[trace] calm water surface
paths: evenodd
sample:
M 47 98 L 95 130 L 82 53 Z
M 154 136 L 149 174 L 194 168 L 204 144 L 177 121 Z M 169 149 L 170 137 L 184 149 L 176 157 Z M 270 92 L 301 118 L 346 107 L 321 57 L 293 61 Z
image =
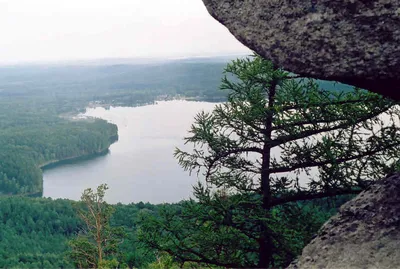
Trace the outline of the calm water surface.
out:
M 88 160 L 62 165 L 44 171 L 44 197 L 63 198 L 79 200 L 82 191 L 86 188 L 94 188 L 103 183 L 107 183 L 109 188 L 106 199 L 111 203 L 126 203 L 144 201 L 153 203 L 176 202 L 189 197 L 192 190 L 192 186 L 197 182 L 197 178 L 183 171 L 174 158 L 173 153 L 176 146 L 183 147 L 183 139 L 194 120 L 194 116 L 201 110 L 211 111 L 215 104 L 203 102 L 170 101 L 142 107 L 113 107 L 108 110 L 101 108 L 88 109 L 85 115 L 104 119 L 117 125 L 119 130 L 119 141 L 111 146 L 109 154 Z

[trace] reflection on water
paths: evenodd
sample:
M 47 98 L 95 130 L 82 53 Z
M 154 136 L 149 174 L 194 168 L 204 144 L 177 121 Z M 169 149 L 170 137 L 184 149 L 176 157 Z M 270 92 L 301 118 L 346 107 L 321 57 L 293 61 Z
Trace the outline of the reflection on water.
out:
M 75 162 L 70 162 L 44 171 L 44 197 L 63 198 L 78 200 L 83 190 L 89 187 L 94 188 L 100 184 L 107 183 L 110 187 L 106 198 L 111 203 L 126 203 L 143 201 L 152 203 L 175 202 L 189 197 L 192 190 L 192 185 L 196 183 L 196 178 L 183 171 L 172 155 L 176 146 L 183 147 L 183 139 L 186 135 L 196 113 L 202 110 L 211 110 L 216 104 L 203 102 L 170 101 L 142 107 L 118 107 L 107 110 L 103 108 L 88 109 L 85 115 L 102 118 L 118 125 L 119 133 L 119 141 L 112 145 L 108 154 L 96 158 Z

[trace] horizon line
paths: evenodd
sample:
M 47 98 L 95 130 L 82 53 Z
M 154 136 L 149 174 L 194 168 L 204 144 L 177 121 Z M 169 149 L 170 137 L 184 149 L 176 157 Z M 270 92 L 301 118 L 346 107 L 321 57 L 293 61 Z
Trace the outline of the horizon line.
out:
M 111 62 L 108 64 L 119 64 L 116 62 L 121 61 L 121 65 L 123 61 L 127 61 L 126 64 L 146 64 L 145 60 L 146 61 L 151 61 L 147 63 L 149 63 L 174 61 L 196 59 L 206 59 L 221 58 L 239 56 L 250 56 L 252 53 L 236 52 L 238 53 L 215 54 L 179 56 L 161 56 L 151 57 L 147 56 L 107 57 L 73 59 L 53 60 L 29 60 L 25 61 L 5 62 L 0 62 L 0 67 L 5 67 L 35 65 L 65 65 L 84 64 L 88 65 L 105 64 L 108 62 Z M 113 60 L 116 63 L 111 63 Z

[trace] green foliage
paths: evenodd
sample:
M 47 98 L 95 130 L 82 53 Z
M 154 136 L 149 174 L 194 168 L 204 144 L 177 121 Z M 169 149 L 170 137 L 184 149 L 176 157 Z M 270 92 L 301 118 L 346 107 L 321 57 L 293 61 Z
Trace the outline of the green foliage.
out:
M 84 111 L 86 106 L 92 102 L 105 106 L 132 106 L 153 103 L 156 99 L 183 96 L 198 100 L 222 100 L 224 96 L 214 90 L 217 84 L 223 69 L 223 62 L 188 62 L 183 61 L 163 64 L 149 65 L 137 65 L 55 66 L 20 66 L 0 67 L 0 194 L 20 194 L 40 196 L 42 192 L 42 172 L 40 168 L 47 163 L 104 152 L 117 138 L 117 126 L 98 120 L 86 121 L 70 119 L 77 114 Z
M 147 104 L 157 100 L 183 96 L 191 100 L 226 101 L 227 91 L 215 91 L 225 62 L 205 62 L 179 61 L 171 63 L 143 65 L 67 66 L 28 66 L 0 67 L 0 194 L 40 195 L 42 188 L 42 173 L 39 167 L 50 162 L 96 153 L 106 149 L 117 137 L 117 127 L 100 120 L 82 121 L 71 120 L 71 116 L 81 113 L 90 101 L 105 106 L 131 106 Z M 86 227 L 75 213 L 72 201 L 17 197 L 0 197 L 0 268 L 72 268 L 74 264 L 66 254 L 68 247 L 67 243 Z M 124 241 L 119 245 L 115 260 L 120 262 L 120 267 L 143 268 L 157 260 L 153 252 L 140 247 L 135 234 L 140 221 L 138 215 L 167 217 L 173 220 L 169 225 L 173 228 L 186 229 L 183 233 L 190 247 L 192 243 L 196 251 L 209 255 L 217 244 L 221 244 L 220 256 L 225 259 L 245 254 L 239 248 L 237 253 L 228 250 L 229 244 L 223 240 L 232 240 L 232 246 L 240 246 L 239 239 L 247 238 L 234 227 L 225 226 L 231 220 L 240 219 L 239 214 L 255 211 L 236 201 L 241 199 L 230 197 L 218 198 L 207 207 L 190 202 L 173 205 L 166 205 L 159 213 L 158 206 L 143 203 L 113 206 L 115 211 L 110 220 L 110 227 L 124 227 L 127 234 Z M 302 203 L 295 218 L 290 217 L 297 210 L 295 206 L 275 209 L 272 216 L 276 224 L 275 229 L 284 235 L 281 240 L 288 249 L 276 252 L 275 260 L 283 264 L 311 237 L 314 230 L 333 208 L 322 205 L 305 207 Z M 181 266 L 185 257 L 181 257 L 160 253 L 161 262 L 173 266 Z M 168 235 L 173 239 L 174 233 L 155 227 L 152 232 L 159 243 Z M 322 82 L 315 82 L 327 90 L 343 89 L 348 86 Z M 115 261 L 111 260 L 101 263 L 99 267 L 115 267 Z M 79 237 L 77 244 L 92 250 L 83 237 Z M 230 231 L 218 238 L 208 238 L 203 235 L 217 236 L 221 230 Z M 206 216 L 208 208 L 212 216 L 220 219 L 220 224 Z M 197 263 L 185 262 L 186 268 L 196 268 Z M 201 226 L 201 234 L 192 232 L 197 226 Z M 235 83 L 240 82 L 239 78 L 227 75 Z M 246 72 L 244 78 L 252 78 L 251 72 Z M 146 229 L 143 225 L 139 233 L 145 235 Z M 193 252 L 183 251 L 183 255 L 193 255 Z M 159 225 L 160 219 L 155 219 L 152 224 Z M 284 231 L 279 223 L 286 223 Z M 311 217 L 311 212 L 321 217 Z M 232 205 L 239 207 L 232 211 Z M 182 216 L 188 222 L 182 223 Z M 248 87 L 253 87 L 250 79 Z M 167 239 L 165 246 L 170 247 Z M 77 203 L 81 209 L 83 204 Z
M 62 200 L 53 201 L 49 199 L 16 197 L 4 197 L 0 199 L 0 268 L 69 268 L 73 266 L 72 262 L 64 257 L 67 250 L 66 239 L 74 235 L 80 227 L 81 223 L 76 217 L 70 201 Z
M 84 208 L 83 203 L 60 199 L 56 200 L 39 198 L 15 197 L 0 197 L 0 268 L 74 268 L 74 262 L 67 254 L 71 252 L 67 242 L 77 238 L 77 234 L 85 228 L 83 221 L 76 215 L 76 207 Z M 156 265 L 157 258 L 162 257 L 161 261 L 173 259 L 174 266 L 182 266 L 178 258 L 172 256 L 168 258 L 164 257 L 165 253 L 154 254 L 154 251 L 149 251 L 141 247 L 141 240 L 136 238 L 136 231 L 141 223 L 143 217 L 162 215 L 164 211 L 171 211 L 178 219 L 182 213 L 182 204 L 155 205 L 139 203 L 127 205 L 114 205 L 115 212 L 112 216 L 110 223 L 112 227 L 124 227 L 126 234 L 124 242 L 118 246 L 120 252 L 115 259 L 120 262 L 120 268 L 146 268 L 150 264 Z M 304 221 L 309 219 L 311 212 L 314 217 L 309 220 L 310 222 L 318 216 L 317 224 L 322 222 L 329 216 L 335 213 L 335 208 L 348 199 L 348 198 L 335 204 L 328 204 L 323 201 L 313 204 L 299 204 L 299 208 L 302 208 L 308 212 L 299 214 L 304 218 L 296 217 L 291 220 L 295 229 L 299 228 L 296 239 L 298 240 L 303 233 L 310 237 L 315 233 L 313 224 L 309 226 L 303 226 Z M 186 261 L 183 268 L 205 268 Z M 191 238 L 189 232 L 193 232 L 193 228 L 188 225 L 188 232 L 183 234 Z M 160 237 L 161 230 L 153 230 L 156 238 Z M 293 239 L 295 245 L 300 242 Z M 298 244 L 292 248 L 301 248 Z M 191 223 L 195 222 L 195 215 Z
M 101 269 L 107 269 L 118 268 L 119 266 L 119 262 L 115 259 L 111 259 L 113 260 L 103 260 L 100 262 L 99 263 L 98 268 Z
M 123 227 L 110 227 L 110 221 L 111 217 L 115 210 L 115 208 L 107 204 L 104 200 L 105 193 L 108 188 L 106 184 L 103 184 L 98 187 L 96 192 L 89 188 L 84 191 L 81 197 L 81 200 L 85 206 L 84 209 L 78 207 L 78 216 L 85 223 L 85 228 L 79 233 L 77 238 L 70 241 L 69 244 L 72 250 L 70 255 L 76 266 L 80 268 L 107 268 L 119 262 L 115 258 L 118 252 L 118 245 L 122 243 L 124 235 Z
M 185 60 L 154 64 L 134 64 L 114 65 L 105 63 L 104 65 L 34 66 L 0 66 L 0 194 L 20 194 L 40 196 L 42 192 L 42 173 L 39 167 L 50 162 L 95 154 L 106 150 L 117 138 L 117 130 L 115 126 L 102 121 L 74 121 L 70 118 L 83 111 L 89 103 L 105 106 L 135 106 L 153 103 L 155 100 L 182 97 L 192 100 L 221 101 L 226 99 L 227 94 L 222 91 L 216 91 L 225 63 L 225 59 L 211 60 Z M 330 89 L 335 89 L 332 83 L 320 82 Z
M 138 231 L 139 241 L 144 247 L 151 248 L 170 253 L 176 263 L 194 262 L 203 268 L 207 265 L 236 268 L 242 264 L 246 267 L 257 266 L 258 258 L 258 253 L 257 239 L 260 231 L 256 221 L 248 218 L 254 216 L 253 208 L 243 209 L 243 206 L 232 206 L 234 202 L 229 200 L 239 200 L 241 197 L 229 197 L 217 195 L 209 203 L 205 204 L 192 201 L 186 201 L 176 205 L 161 207 L 157 214 L 145 212 L 141 216 L 140 227 Z M 292 203 L 274 208 L 268 223 L 275 235 L 274 259 L 277 267 L 286 265 L 294 259 L 317 232 L 321 226 L 335 211 L 336 205 L 328 206 L 325 210 L 326 203 L 320 201 L 321 205 L 310 203 Z
M 320 89 L 315 81 L 308 79 L 299 80 L 260 57 L 251 59 L 240 59 L 227 66 L 221 89 L 228 91 L 228 102 L 217 105 L 211 113 L 202 112 L 197 115 L 185 142 L 193 145 L 193 151 L 187 152 L 177 149 L 175 156 L 184 169 L 202 175 L 205 182 L 194 187 L 194 195 L 197 201 L 189 201 L 182 203 L 180 208 L 167 208 L 159 212 L 158 216 L 149 215 L 144 217 L 140 232 L 140 239 L 147 247 L 167 252 L 180 262 L 188 261 L 227 267 L 261 268 L 286 266 L 300 251 L 303 246 L 326 219 L 327 215 L 319 216 L 311 213 L 315 210 L 299 206 L 297 202 L 360 192 L 371 182 L 394 170 L 399 159 L 400 141 L 399 108 L 395 102 L 361 90 L 338 92 Z
M 111 143 L 118 138 L 117 127 L 102 120 L 84 121 L 69 121 L 60 119 L 51 125 L 41 124 L 2 129 L 0 133 L 0 192 L 4 194 L 41 194 L 42 190 L 42 174 L 41 167 L 47 164 L 61 160 L 79 157 L 81 156 L 98 154 L 107 150 Z
M 77 214 L 76 208 L 84 209 L 84 203 L 60 199 L 56 200 L 40 198 L 32 198 L 17 196 L 10 197 L 0 197 L 0 268 L 74 268 L 74 263 L 68 254 L 72 251 L 67 243 L 71 240 L 84 237 L 76 237 L 80 232 L 86 228 L 84 223 Z M 136 228 L 140 212 L 145 211 L 157 211 L 158 206 L 140 203 L 139 204 L 121 205 L 114 205 L 115 212 L 112 216 L 110 222 L 111 227 L 123 227 L 126 233 L 123 243 L 118 245 L 118 255 L 114 258 L 120 262 L 120 269 L 125 265 L 130 268 L 143 268 L 156 259 L 153 252 L 149 253 L 138 247 L 136 236 Z
M 171 256 L 165 253 L 160 254 L 162 255 L 158 255 L 156 261 L 155 261 L 147 266 L 147 269 L 179 269 L 180 267 L 173 259 Z

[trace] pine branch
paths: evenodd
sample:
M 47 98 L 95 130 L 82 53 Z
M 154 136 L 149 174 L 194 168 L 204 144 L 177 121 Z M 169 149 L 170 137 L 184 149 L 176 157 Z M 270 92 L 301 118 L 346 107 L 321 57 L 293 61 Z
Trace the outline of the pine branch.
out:
M 363 153 L 352 156 L 345 157 L 337 159 L 334 161 L 331 160 L 319 161 L 300 163 L 296 165 L 292 165 L 283 167 L 276 167 L 269 170 L 270 174 L 282 173 L 294 171 L 298 169 L 315 167 L 318 166 L 322 166 L 327 165 L 332 163 L 339 164 L 369 156 L 394 147 L 398 147 L 400 145 L 398 141 L 397 143 L 389 144 L 383 147 L 373 150 L 363 152 Z
M 348 120 L 350 119 L 346 118 L 342 117 L 344 118 L 326 119 L 309 119 L 301 121 L 291 122 L 293 123 L 287 123 L 280 125 L 275 125 L 270 129 L 273 131 L 279 130 L 283 129 L 284 130 L 291 127 L 296 127 L 308 125 L 312 125 L 323 124 L 321 123 L 327 124 L 335 122 Z
M 391 107 L 386 107 L 386 108 L 379 112 L 379 114 L 372 113 L 367 115 L 363 117 L 358 118 L 356 121 L 350 121 L 332 126 L 316 129 L 311 129 L 295 134 L 281 136 L 274 139 L 272 143 L 272 147 L 275 147 L 289 142 L 294 141 L 315 135 L 321 133 L 334 131 L 340 129 L 347 128 L 349 127 L 374 118 L 378 115 L 383 113 L 389 110 L 390 108 Z
M 352 104 L 364 103 L 373 102 L 378 100 L 382 98 L 378 96 L 374 96 L 370 98 L 353 99 L 347 100 L 349 99 L 336 101 L 334 100 L 330 100 L 329 102 L 325 102 L 311 103 L 307 100 L 304 101 L 304 103 L 291 105 L 283 106 L 279 108 L 283 111 L 304 109 L 304 107 L 309 108 L 323 107 L 330 106 L 334 106 Z
M 312 200 L 316 199 L 332 197 L 343 195 L 352 194 L 358 194 L 363 191 L 360 189 L 344 189 L 340 190 L 335 190 L 328 192 L 315 193 L 309 192 L 299 192 L 293 195 L 285 197 L 273 198 L 271 202 L 272 207 L 284 204 L 291 202 L 300 201 Z
M 206 180 L 211 175 L 211 171 L 216 163 L 222 159 L 228 157 L 229 155 L 241 153 L 249 153 L 251 152 L 256 153 L 263 154 L 263 150 L 259 148 L 255 147 L 247 147 L 245 148 L 234 148 L 227 151 L 221 153 L 217 153 L 215 157 L 208 163 L 207 167 Z

